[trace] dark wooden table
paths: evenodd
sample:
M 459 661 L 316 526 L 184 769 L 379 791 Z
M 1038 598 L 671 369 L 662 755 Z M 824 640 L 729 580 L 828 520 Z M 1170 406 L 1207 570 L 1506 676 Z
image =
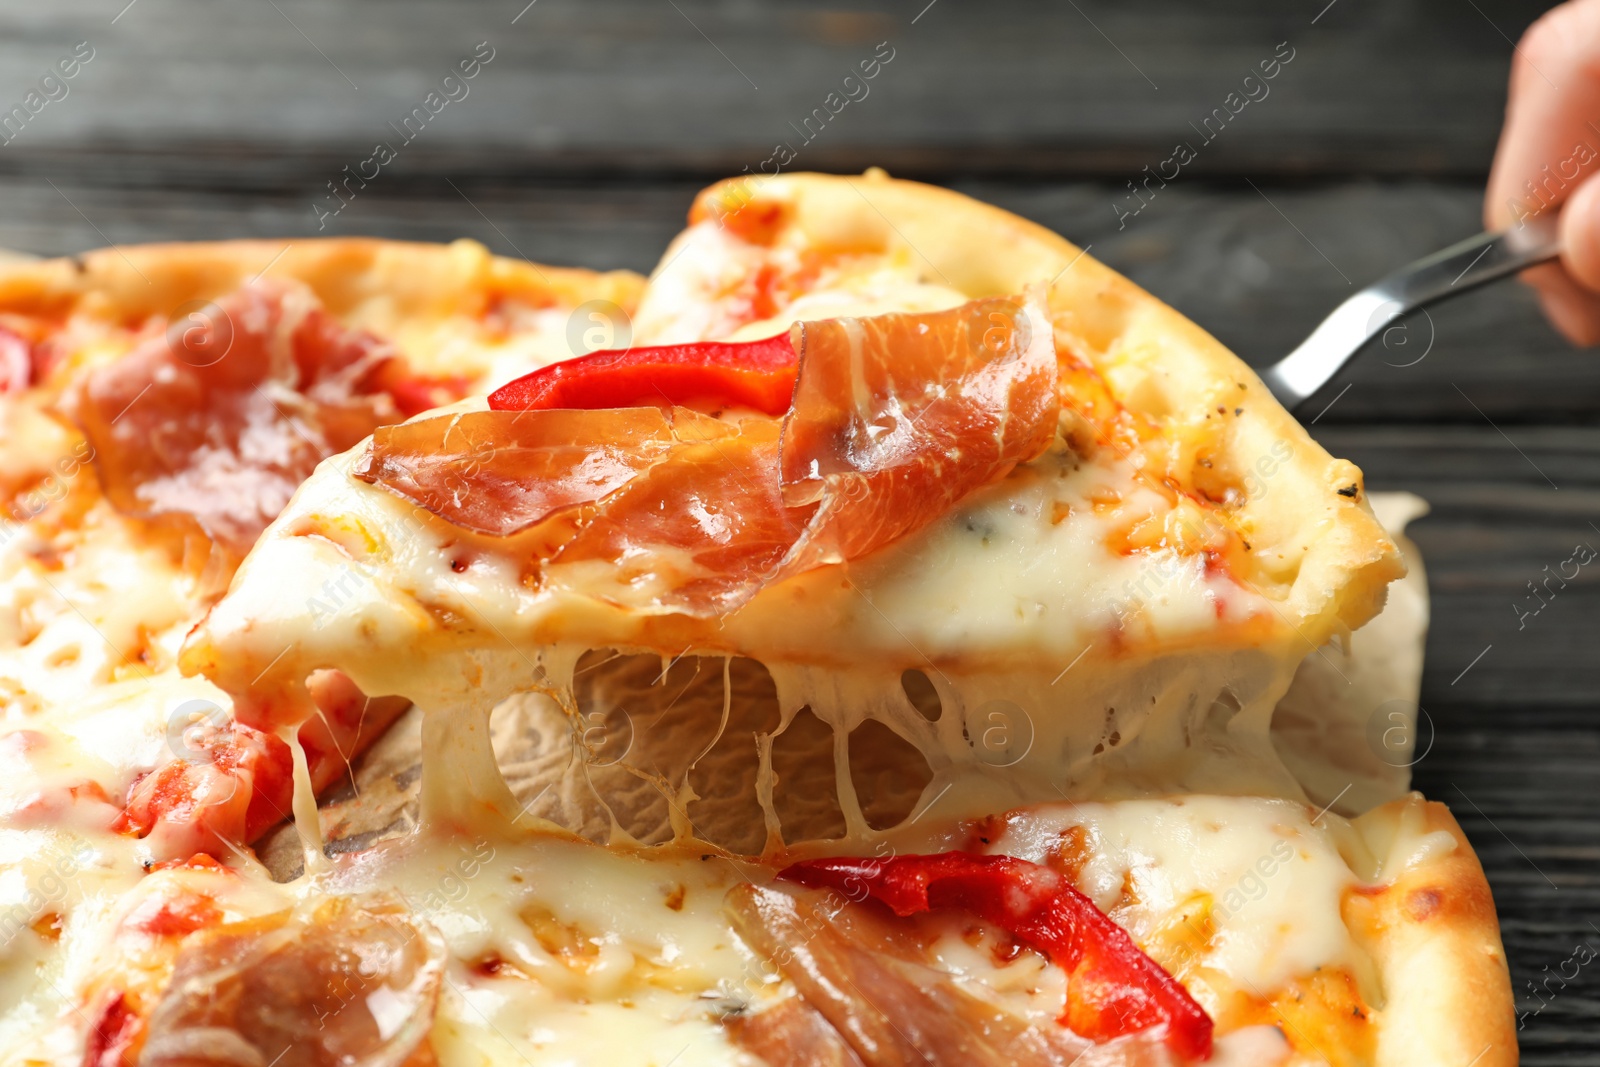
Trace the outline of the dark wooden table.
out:
M 48 7 L 14 1 L 0 10 L 0 113 L 21 101 L 56 60 L 86 40 L 94 57 L 0 149 L 0 245 L 49 255 L 147 240 L 315 235 L 326 184 L 391 140 L 400 152 L 322 232 L 437 240 L 471 235 L 498 251 L 550 262 L 648 270 L 704 182 L 761 163 L 781 140 L 798 146 L 797 167 L 854 171 L 868 165 L 952 185 L 1054 227 L 1176 306 L 1256 364 L 1281 355 L 1348 292 L 1393 267 L 1479 230 L 1481 187 L 1497 134 L 1512 43 L 1545 5 L 1498 0 L 1301 0 L 1281 4 L 1011 0 L 1003 4 L 945 0 L 839 5 L 718 0 L 369 0 L 215 5 L 196 0 L 59 0 Z M 1374 489 L 1411 489 L 1432 501 L 1433 514 L 1413 528 L 1430 568 L 1434 609 L 1423 701 L 1438 738 L 1415 772 L 1418 787 L 1453 806 L 1483 859 L 1499 904 L 1530 1064 L 1600 1063 L 1600 968 L 1589 966 L 1543 1009 L 1525 988 L 1585 942 L 1600 949 L 1600 580 L 1587 568 L 1537 616 L 1518 622 L 1528 583 L 1587 543 L 1600 547 L 1600 354 L 1570 350 L 1544 325 L 1528 292 L 1511 283 L 1414 317 L 1301 412 L 1329 449 L 1361 463 Z M 483 41 L 494 57 L 411 141 L 400 144 L 393 130 Z M 868 89 L 804 143 L 799 127 L 883 41 L 894 55 Z M 1119 222 L 1131 181 L 1167 158 L 1179 140 L 1198 145 L 1196 158 L 1140 212 Z M 1198 128 L 1260 62 L 1293 51 L 1268 88 L 1208 141 Z

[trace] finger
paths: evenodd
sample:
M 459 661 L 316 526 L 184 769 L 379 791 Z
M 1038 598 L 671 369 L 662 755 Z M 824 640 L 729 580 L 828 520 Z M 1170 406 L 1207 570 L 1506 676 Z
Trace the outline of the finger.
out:
M 1570 196 L 1582 179 L 1600 169 L 1600 0 L 1574 0 L 1547 13 L 1531 26 L 1514 52 L 1506 121 L 1494 160 L 1485 200 L 1485 221 L 1491 229 L 1505 228 L 1532 214 L 1556 208 Z
M 1600 177 L 1591 177 L 1572 194 L 1561 215 L 1562 265 L 1570 277 L 1591 292 L 1600 293 Z
M 1600 344 L 1600 175 L 1586 181 L 1573 193 L 1563 209 L 1561 217 L 1561 237 L 1563 250 L 1561 262 L 1525 272 L 1524 279 L 1539 289 L 1541 304 L 1552 323 L 1565 336 L 1580 345 Z
M 1520 278 L 1536 289 L 1543 312 L 1557 330 L 1574 344 L 1585 346 L 1600 344 L 1600 296 L 1575 282 L 1559 264 L 1549 264 L 1523 272 Z

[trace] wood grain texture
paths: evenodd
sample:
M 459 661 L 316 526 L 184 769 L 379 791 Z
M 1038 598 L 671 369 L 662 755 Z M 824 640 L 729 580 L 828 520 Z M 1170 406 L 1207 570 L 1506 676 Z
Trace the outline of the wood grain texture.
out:
M 51 147 L 114 149 L 160 154 L 179 146 L 247 146 L 271 169 L 360 158 L 482 40 L 496 51 L 466 99 L 448 106 L 405 153 L 436 174 L 478 169 L 503 175 L 600 169 L 655 176 L 673 170 L 705 175 L 756 167 L 779 141 L 794 141 L 812 169 L 856 169 L 875 162 L 909 173 L 1133 174 L 1162 158 L 1286 41 L 1294 56 L 1259 102 L 1247 105 L 1192 166 L 1208 172 L 1479 174 L 1487 167 L 1504 92 L 1508 45 L 1544 6 L 1524 0 L 1337 0 L 1297 0 L 1268 9 L 1246 0 L 1207 3 L 1013 0 L 1002 9 L 958 0 L 882 0 L 848 7 L 819 0 L 777 5 L 750 0 L 536 0 L 413 0 L 216 5 L 188 0 L 65 0 L 43 7 L 15 5 L 0 13 L 0 101 L 15 101 L 72 43 L 87 39 L 97 52 L 66 98 L 45 108 L 4 152 L 8 165 Z M 882 41 L 895 51 L 866 94 L 804 144 L 803 122 Z

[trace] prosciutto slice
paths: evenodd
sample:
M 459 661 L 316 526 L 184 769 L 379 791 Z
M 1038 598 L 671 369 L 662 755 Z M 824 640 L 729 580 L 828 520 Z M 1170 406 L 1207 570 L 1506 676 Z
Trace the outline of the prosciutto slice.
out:
M 184 942 L 166 990 L 150 1014 L 140 1064 L 144 1067 L 235 1067 L 252 1064 L 275 1064 L 279 1067 L 423 1067 L 437 1063 L 429 1039 L 447 955 L 443 941 L 394 900 L 334 898 L 314 907 L 226 924 L 197 933 Z
M 592 504 L 544 567 L 546 581 L 643 611 L 710 617 L 734 612 L 767 585 L 821 566 L 857 560 L 932 523 L 972 493 L 1045 451 L 1058 423 L 1057 367 L 1050 321 L 1038 299 L 990 298 L 936 314 L 900 314 L 802 324 L 794 331 L 799 374 L 791 407 L 781 421 L 752 413 L 736 421 L 697 416 L 683 408 L 544 409 L 447 416 L 381 431 L 356 476 L 378 483 L 462 527 L 494 536 L 508 536 L 563 509 Z
M 592 412 L 561 409 L 532 411 L 481 411 L 438 417 L 376 430 L 371 449 L 352 472 L 358 479 L 381 484 L 458 526 L 496 537 L 513 535 L 568 507 L 594 502 L 632 481 L 681 446 L 732 436 L 735 430 L 719 420 L 689 410 L 645 407 Z
M 783 432 L 781 473 L 785 500 L 792 505 L 819 503 L 818 513 L 781 568 L 787 574 L 859 558 L 932 522 L 973 491 L 998 479 L 1048 448 L 1058 423 L 1057 366 L 1050 321 L 1039 303 L 992 297 L 931 315 L 900 314 L 805 323 L 799 329 L 800 374 Z
M 1141 1036 L 1097 1046 L 1060 1025 L 1034 1025 L 966 991 L 933 966 L 924 949 L 865 905 L 836 894 L 821 895 L 744 885 L 731 890 L 724 905 L 741 940 L 794 986 L 797 996 L 753 1015 L 724 1023 L 736 1044 L 774 1066 L 792 1062 L 859 1063 L 869 1067 L 982 1067 L 1175 1067 L 1177 1060 L 1156 1040 Z M 778 1036 L 796 1042 L 795 1056 L 785 1058 Z
M 400 413 L 385 389 L 385 372 L 397 353 L 371 334 L 348 330 L 326 313 L 305 287 L 260 283 L 242 288 L 182 318 L 120 360 L 89 373 L 73 403 L 74 413 L 94 453 L 94 462 L 107 497 L 120 511 L 143 518 L 185 516 L 223 547 L 242 556 L 321 459 L 351 447 Z
M 816 506 L 789 507 L 783 502 L 779 477 L 779 427 L 769 419 L 744 422 L 737 437 L 680 450 L 610 498 L 596 517 L 556 554 L 551 571 L 555 581 L 573 581 L 570 565 L 596 561 L 607 564 L 613 584 L 605 587 L 610 598 L 642 611 L 661 610 L 706 616 L 728 613 L 745 603 L 780 565 L 802 533 Z M 573 582 L 575 589 L 590 587 L 585 573 Z

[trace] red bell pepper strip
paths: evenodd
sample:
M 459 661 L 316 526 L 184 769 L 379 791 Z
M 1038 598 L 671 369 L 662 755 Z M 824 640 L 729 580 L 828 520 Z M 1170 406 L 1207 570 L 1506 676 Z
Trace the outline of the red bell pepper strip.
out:
M 1055 870 L 1011 857 L 949 852 L 930 855 L 906 855 L 883 860 L 844 857 L 800 862 L 780 871 L 779 878 L 814 888 L 836 889 L 857 902 L 871 896 L 902 917 L 936 908 L 959 908 L 999 927 L 1064 969 L 1068 976 L 1067 1004 L 1060 1021 L 1080 1036 L 1098 1043 L 1166 1024 L 1165 1041 L 1174 1052 L 1189 1060 L 1204 1060 L 1211 1055 L 1213 1021 L 1174 978 L 1137 947 L 1130 936 Z
M 777 417 L 789 410 L 799 361 L 787 333 L 756 341 L 739 343 L 707 342 L 601 351 L 544 367 L 504 385 L 488 397 L 492 410 L 532 410 L 558 408 L 593 409 L 679 403 L 706 398 L 750 407 Z

